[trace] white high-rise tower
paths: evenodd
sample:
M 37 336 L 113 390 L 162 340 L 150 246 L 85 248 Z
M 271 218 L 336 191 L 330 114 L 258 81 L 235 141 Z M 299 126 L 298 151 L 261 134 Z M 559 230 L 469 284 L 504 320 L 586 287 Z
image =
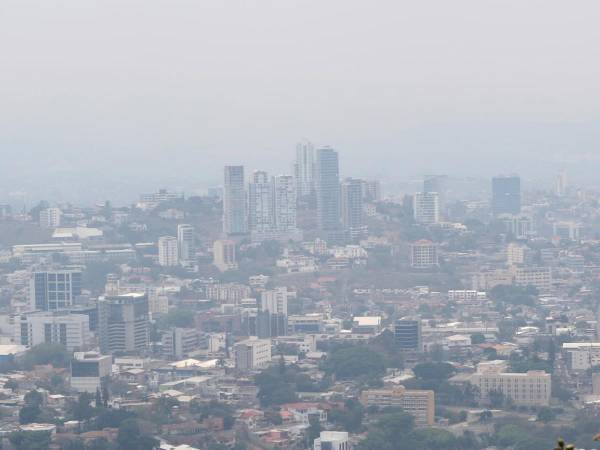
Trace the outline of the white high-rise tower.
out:
M 307 140 L 303 140 L 296 145 L 296 160 L 294 166 L 294 173 L 296 181 L 297 193 L 298 197 L 303 197 L 311 195 L 314 190 L 314 148 L 312 143 Z

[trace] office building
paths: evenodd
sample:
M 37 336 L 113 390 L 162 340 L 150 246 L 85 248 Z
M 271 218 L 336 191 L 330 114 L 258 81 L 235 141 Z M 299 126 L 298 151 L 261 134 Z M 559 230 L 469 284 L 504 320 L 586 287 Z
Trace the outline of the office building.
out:
M 70 380 L 71 384 L 71 388 L 77 392 L 85 392 L 93 394 L 98 390 L 102 390 L 109 380 L 112 370 L 112 356 L 108 355 L 103 355 L 93 352 L 76 352 L 71 362 Z
M 81 289 L 82 275 L 81 271 L 73 270 L 53 270 L 51 271 L 39 271 L 33 273 L 30 283 L 30 300 L 31 308 L 36 310 L 53 311 L 72 307 L 77 297 L 81 295 Z
M 394 336 L 396 344 L 401 351 L 408 352 L 423 352 L 422 331 L 421 323 L 420 319 L 415 319 L 403 318 L 396 321 L 394 325 Z
M 562 353 L 568 369 L 575 371 L 586 371 L 598 366 L 600 366 L 600 342 L 575 342 L 571 343 L 562 343 Z
M 157 192 L 148 194 L 142 194 L 137 205 L 140 209 L 150 210 L 148 209 L 153 209 L 162 204 L 180 202 L 184 200 L 184 196 L 182 193 L 170 192 L 165 189 L 161 189 Z
M 334 431 L 321 431 L 319 438 L 314 439 L 314 450 L 350 450 L 351 446 L 350 445 L 348 432 Z
M 520 177 L 514 175 L 509 176 L 500 176 L 492 178 L 492 212 L 494 216 L 498 216 L 502 214 L 509 214 L 516 215 L 521 212 L 521 184 Z
M 179 265 L 178 246 L 178 241 L 176 237 L 170 236 L 161 236 L 158 241 L 158 261 L 160 266 L 167 267 L 171 267 Z
M 440 217 L 439 194 L 436 192 L 416 192 L 413 197 L 413 208 L 414 220 L 418 223 L 425 225 L 435 224 L 440 222 Z
M 493 364 L 494 360 L 486 363 L 480 363 L 476 373 L 471 376 L 470 383 L 477 388 L 480 403 L 485 404 L 491 404 L 490 395 L 491 392 L 498 392 L 502 393 L 504 398 L 510 401 L 517 406 L 548 406 L 551 394 L 551 375 L 544 372 L 535 370 L 524 373 L 511 373 L 505 372 L 505 364 Z
M 534 286 L 539 292 L 547 292 L 551 289 L 552 283 L 552 272 L 550 267 L 536 267 L 526 266 L 524 267 L 514 267 L 512 268 L 514 276 L 514 283 L 520 286 L 526 287 L 527 286 Z
M 431 269 L 439 266 L 438 245 L 428 240 L 420 240 L 410 245 L 410 264 L 412 268 L 419 269 Z
M 261 294 L 261 311 L 267 311 L 272 314 L 282 314 L 287 316 L 288 312 L 288 294 L 287 287 L 280 287 L 270 290 L 263 291 Z
M 376 406 L 380 408 L 400 408 L 414 417 L 416 426 L 422 427 L 429 426 L 433 426 L 435 421 L 435 400 L 434 391 L 430 390 L 408 390 L 403 385 L 388 389 L 372 389 L 364 390 L 361 394 L 360 400 L 365 407 Z
M 89 316 L 84 314 L 71 314 L 67 311 L 42 311 L 38 312 L 30 312 L 20 316 L 18 324 L 15 324 L 15 340 L 22 345 L 30 347 L 42 344 L 60 344 L 66 347 L 67 350 L 72 351 L 78 349 L 84 349 L 88 344 L 90 340 L 90 335 Z
M 294 166 L 294 175 L 297 185 L 297 193 L 298 197 L 308 197 L 312 195 L 315 189 L 314 178 L 315 165 L 314 160 L 314 148 L 312 143 L 307 140 L 303 140 L 296 145 L 296 160 Z
M 572 221 L 561 221 L 553 223 L 553 236 L 563 241 L 577 241 L 581 240 L 582 232 L 583 227 L 581 223 Z
M 40 211 L 39 220 L 41 227 L 48 228 L 53 228 L 60 227 L 61 223 L 61 219 L 62 213 L 59 208 L 47 208 Z
M 521 214 L 516 215 L 508 214 L 502 214 L 498 216 L 498 220 L 503 224 L 506 233 L 511 234 L 515 238 L 521 240 L 527 239 L 535 234 L 533 219 L 529 216 Z
M 356 242 L 367 235 L 367 228 L 364 222 L 363 203 L 363 181 L 358 179 L 348 178 L 341 183 L 341 212 L 342 224 L 346 239 L 352 242 Z
M 257 311 L 255 316 L 251 314 L 246 316 L 249 321 L 248 324 L 249 335 L 255 335 L 260 339 L 266 339 L 274 337 L 283 336 L 287 335 L 287 315 L 280 313 L 272 313 L 266 310 Z M 254 324 L 252 324 L 252 320 L 255 320 Z
M 338 152 L 331 148 L 327 147 L 318 149 L 316 153 L 315 176 L 315 181 L 317 200 L 318 225 L 322 236 L 327 242 L 338 242 L 342 240 L 341 219 L 339 167 Z
M 287 287 L 279 287 L 274 289 L 263 291 L 261 295 L 259 310 L 256 317 L 256 335 L 260 338 L 267 338 L 287 335 L 288 294 Z
M 237 270 L 238 266 L 236 258 L 236 245 L 234 241 L 230 240 L 216 240 L 213 244 L 213 264 L 222 272 L 230 270 Z
M 440 209 L 444 209 L 446 204 L 446 187 L 448 179 L 447 175 L 426 175 L 423 180 L 423 192 L 434 192 L 438 194 Z
M 197 351 L 200 343 L 200 334 L 196 329 L 190 328 L 180 328 L 176 327 L 168 330 L 162 335 L 161 341 L 163 354 L 164 354 L 171 358 L 181 359 L 186 357 L 191 353 Z
M 363 200 L 366 202 L 377 202 L 381 200 L 381 183 L 377 180 L 370 180 L 368 181 L 362 181 L 363 193 Z
M 225 166 L 224 171 L 223 206 L 223 230 L 226 235 L 246 234 L 248 230 L 246 208 L 246 194 L 244 178 L 244 166 Z
M 518 243 L 513 242 L 507 245 L 507 262 L 508 266 L 513 266 L 522 265 L 525 261 L 526 247 Z
M 273 209 L 274 205 L 273 198 L 273 186 L 269 179 L 267 172 L 263 171 L 254 171 L 252 182 L 249 184 L 248 193 L 249 191 L 248 200 L 249 211 L 248 222 L 251 234 L 259 236 L 269 234 L 274 231 L 274 214 Z
M 239 342 L 234 345 L 235 367 L 238 370 L 251 370 L 263 368 L 269 364 L 271 360 L 271 343 L 270 339 L 248 339 L 243 341 Z
M 189 265 L 194 263 L 195 259 L 194 231 L 194 227 L 189 224 L 179 224 L 177 228 L 177 234 L 178 254 L 179 260 L 182 265 Z
M 98 301 L 98 333 L 101 352 L 106 354 L 119 352 L 124 353 L 145 351 L 149 342 L 149 308 L 146 294 L 136 293 L 131 293 L 109 297 L 100 297 Z

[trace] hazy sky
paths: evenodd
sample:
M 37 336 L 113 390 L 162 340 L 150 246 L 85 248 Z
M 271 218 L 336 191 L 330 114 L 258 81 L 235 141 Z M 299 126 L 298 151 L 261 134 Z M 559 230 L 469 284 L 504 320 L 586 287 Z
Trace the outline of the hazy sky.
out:
M 600 163 L 600 58 L 599 1 L 531 0 L 345 1 L 109 0 L 0 0 L 0 201 L 11 191 L 24 190 L 35 196 L 96 199 L 117 196 L 133 198 L 138 190 L 164 186 L 190 189 L 220 182 L 224 163 L 244 163 L 249 167 L 288 173 L 295 142 L 302 137 L 340 149 L 343 174 L 398 179 L 434 172 L 487 176 L 497 172 L 517 171 L 533 179 L 567 166 L 573 176 L 591 177 Z

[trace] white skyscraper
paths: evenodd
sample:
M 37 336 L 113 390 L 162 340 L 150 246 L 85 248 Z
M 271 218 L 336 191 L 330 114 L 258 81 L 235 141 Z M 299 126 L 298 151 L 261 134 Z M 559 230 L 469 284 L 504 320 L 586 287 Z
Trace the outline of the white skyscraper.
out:
M 230 235 L 247 233 L 246 194 L 244 182 L 244 166 L 225 166 L 224 171 L 223 210 L 223 232 Z
M 253 179 L 249 186 L 249 225 L 251 233 L 261 235 L 274 231 L 273 196 L 273 185 L 269 180 L 267 172 L 263 171 L 255 171 L 253 174 Z
M 193 262 L 195 256 L 194 241 L 194 227 L 189 224 L 179 224 L 177 228 L 178 254 L 180 262 L 185 265 Z
M 164 236 L 159 238 L 158 243 L 158 255 L 159 265 L 167 267 L 168 266 L 174 266 L 178 265 L 179 260 L 178 255 L 178 241 L 176 237 L 170 236 Z
M 314 190 L 314 148 L 311 142 L 304 140 L 297 144 L 296 149 L 296 161 L 294 165 L 296 184 L 297 182 L 297 195 L 301 197 L 311 195 Z
M 284 233 L 297 231 L 297 195 L 295 182 L 293 177 L 289 175 L 280 175 L 273 178 L 274 202 L 274 221 L 277 231 Z
M 413 205 L 414 218 L 416 222 L 427 225 L 439 223 L 440 219 L 439 194 L 436 192 L 419 192 L 414 194 Z

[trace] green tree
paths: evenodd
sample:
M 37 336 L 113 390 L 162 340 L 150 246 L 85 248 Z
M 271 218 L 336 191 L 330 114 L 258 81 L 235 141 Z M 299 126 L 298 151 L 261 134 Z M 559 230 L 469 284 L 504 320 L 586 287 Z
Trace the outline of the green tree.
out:
M 556 416 L 555 412 L 550 408 L 548 407 L 544 407 L 540 408 L 537 414 L 537 419 L 542 422 L 546 423 L 550 422 L 554 420 Z
M 328 356 L 322 368 L 329 374 L 334 374 L 337 378 L 344 379 L 355 379 L 361 377 L 380 377 L 385 371 L 385 364 L 384 359 L 381 354 L 361 345 L 344 347 L 333 350 Z
M 307 445 L 309 448 L 312 447 L 314 440 L 319 437 L 322 430 L 322 427 L 318 415 L 310 415 L 309 418 L 309 426 L 306 433 L 307 437 Z
M 50 447 L 51 437 L 50 432 L 33 432 L 17 431 L 9 434 L 9 440 L 16 450 L 46 450 Z
M 37 390 L 33 390 L 24 395 L 24 406 L 20 409 L 19 414 L 19 421 L 21 424 L 25 424 L 37 422 L 42 413 L 41 408 L 43 402 L 43 398 L 41 392 L 40 394 Z
M 455 370 L 453 366 L 449 363 L 437 362 L 427 362 L 418 364 L 412 369 L 416 377 L 423 380 L 444 380 L 449 378 L 454 374 Z
M 494 408 L 502 408 L 504 405 L 505 401 L 505 397 L 502 391 L 494 389 L 488 392 L 488 396 L 490 403 L 490 405 Z
M 484 334 L 480 333 L 473 333 L 471 336 L 471 343 L 474 345 L 476 345 L 484 343 L 486 340 Z
M 36 365 L 44 365 L 49 364 L 57 368 L 64 368 L 68 367 L 71 359 L 71 353 L 67 351 L 66 347 L 60 344 L 48 343 L 44 343 L 30 348 L 24 355 L 21 365 L 24 370 L 31 370 Z
M 148 436 L 142 435 L 137 422 L 135 419 L 127 419 L 120 424 L 117 437 L 118 450 L 153 450 L 158 445 L 158 441 Z
M 83 421 L 88 420 L 93 417 L 95 411 L 91 403 L 93 399 L 91 394 L 84 392 L 80 393 L 76 401 L 72 402 L 69 408 L 69 411 L 72 417 L 76 420 Z

